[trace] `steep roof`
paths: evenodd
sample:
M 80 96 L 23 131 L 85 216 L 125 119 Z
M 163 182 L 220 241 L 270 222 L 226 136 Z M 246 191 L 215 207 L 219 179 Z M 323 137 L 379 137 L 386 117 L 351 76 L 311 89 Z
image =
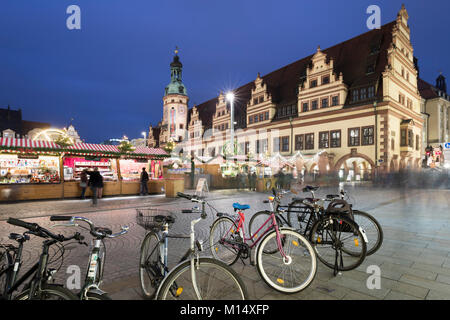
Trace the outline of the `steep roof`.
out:
M 383 26 L 379 29 L 375 29 L 321 51 L 326 54 L 328 59 L 333 59 L 334 63 L 334 72 L 338 75 L 342 72 L 344 81 L 350 88 L 354 88 L 372 85 L 381 80 L 382 73 L 385 69 L 387 62 L 387 50 L 391 44 L 392 40 L 392 30 L 396 23 L 396 20 Z M 298 92 L 298 86 L 306 76 L 306 69 L 311 66 L 311 59 L 313 54 L 274 71 L 262 77 L 263 80 L 266 85 L 274 103 L 281 104 L 296 101 Z M 217 101 L 216 97 L 197 106 L 202 123 L 207 128 L 212 127 L 212 118 L 215 112 L 215 108 Z M 245 112 L 247 103 L 251 97 L 251 90 L 255 83 L 252 81 L 235 90 L 235 96 L 240 99 L 236 103 L 236 112 Z M 383 97 L 381 84 L 377 93 L 377 97 Z M 373 72 L 368 73 L 368 67 L 373 65 Z
M 432 85 L 422 79 L 419 78 L 418 81 L 418 89 L 421 96 L 425 99 L 432 99 L 440 96 L 437 93 L 437 89 Z

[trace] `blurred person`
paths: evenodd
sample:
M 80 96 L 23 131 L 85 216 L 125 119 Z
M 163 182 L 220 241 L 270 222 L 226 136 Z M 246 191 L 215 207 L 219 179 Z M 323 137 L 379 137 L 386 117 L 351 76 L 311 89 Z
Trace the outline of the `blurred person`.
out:
M 92 206 L 97 206 L 98 188 L 103 188 L 103 178 L 98 170 L 98 167 L 94 167 L 93 171 L 86 171 L 87 175 L 89 175 L 89 180 L 88 185 L 90 188 L 92 192 L 92 197 L 93 203 L 92 201 Z
M 88 180 L 87 169 L 85 169 L 81 172 L 80 176 L 80 180 L 81 194 L 81 199 L 85 199 L 85 192 L 88 185 Z
M 142 170 L 140 177 L 140 195 L 147 195 L 148 193 L 148 185 L 149 177 L 147 172 L 146 171 L 145 167 L 143 167 Z

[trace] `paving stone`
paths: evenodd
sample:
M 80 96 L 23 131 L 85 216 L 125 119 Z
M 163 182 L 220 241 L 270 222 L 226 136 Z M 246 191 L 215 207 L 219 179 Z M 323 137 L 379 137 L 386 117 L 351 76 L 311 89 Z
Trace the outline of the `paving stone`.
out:
M 380 266 L 382 276 L 395 280 L 399 280 L 403 274 L 408 274 L 416 276 L 422 278 L 430 280 L 436 280 L 437 274 L 433 272 L 401 266 L 386 262 Z
M 450 285 L 448 284 L 444 284 L 439 282 L 428 280 L 414 276 L 410 275 L 404 275 L 400 280 L 400 281 L 422 287 L 428 289 L 433 289 L 439 291 L 446 292 L 450 292 Z
M 343 300 L 376 300 L 376 298 L 359 292 L 351 291 L 353 292 L 349 292 L 345 297 L 344 295 Z
M 403 293 L 392 290 L 386 295 L 385 300 L 420 300 L 419 298 Z
M 430 290 L 429 294 L 427 295 L 426 300 L 450 300 L 450 292 L 445 292 L 434 290 Z
M 450 285 L 450 276 L 438 275 L 436 279 L 439 282 L 443 283 L 448 284 Z
M 422 263 L 415 262 L 412 266 L 411 268 L 413 269 L 417 269 L 429 271 L 437 274 L 450 275 L 450 268 L 440 267 L 439 266 Z

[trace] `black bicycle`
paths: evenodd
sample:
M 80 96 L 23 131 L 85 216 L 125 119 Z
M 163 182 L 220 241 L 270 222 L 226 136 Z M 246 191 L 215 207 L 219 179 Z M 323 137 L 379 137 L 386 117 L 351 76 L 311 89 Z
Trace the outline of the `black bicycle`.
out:
M 22 234 L 12 233 L 9 235 L 9 239 L 16 241 L 19 245 L 2 245 L 0 255 L 0 282 L 1 298 L 5 300 L 78 300 L 77 296 L 70 291 L 59 284 L 49 283 L 58 269 L 48 268 L 50 258 L 49 253 L 49 248 L 54 245 L 59 246 L 62 258 L 64 251 L 64 247 L 61 243 L 74 240 L 81 244 L 84 237 L 77 233 L 70 237 L 66 237 L 60 234 L 56 235 L 35 223 L 29 223 L 18 219 L 10 218 L 6 222 L 12 225 L 25 228 L 29 230 Z M 29 269 L 24 275 L 17 279 L 22 263 L 22 256 L 24 243 L 30 239 L 30 235 L 34 235 L 45 239 L 42 246 L 42 252 L 38 262 Z M 21 293 L 16 296 L 13 295 L 21 285 L 25 283 L 31 276 L 31 279 L 24 287 Z
M 128 226 L 122 226 L 121 231 L 117 233 L 113 234 L 111 229 L 100 227 L 95 227 L 92 221 L 84 217 L 60 216 L 51 216 L 50 221 L 66 221 L 67 223 L 53 225 L 57 226 L 74 227 L 72 226 L 80 227 L 88 231 L 93 237 L 88 263 L 84 285 L 78 295 L 80 300 L 111 300 L 111 298 L 103 291 L 99 288 L 102 282 L 106 255 L 106 247 L 104 243 L 104 238 L 115 238 L 128 232 Z M 88 224 L 89 228 L 76 224 L 77 220 Z

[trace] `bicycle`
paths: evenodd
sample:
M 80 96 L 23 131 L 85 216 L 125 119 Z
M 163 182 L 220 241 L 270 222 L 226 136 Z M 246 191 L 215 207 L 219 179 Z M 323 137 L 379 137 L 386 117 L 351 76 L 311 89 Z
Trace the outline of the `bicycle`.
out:
M 13 300 L 51 300 L 55 299 L 62 300 L 77 300 L 76 295 L 59 284 L 49 284 L 58 269 L 48 268 L 49 260 L 49 248 L 53 245 L 69 241 L 74 239 L 80 243 L 85 238 L 77 232 L 72 237 L 66 237 L 62 235 L 56 235 L 34 223 L 29 223 L 18 219 L 10 218 L 6 222 L 12 225 L 24 228 L 30 230 L 21 234 L 11 233 L 9 237 L 12 240 L 18 242 L 18 246 L 11 245 L 3 246 L 6 250 L 2 253 L 3 263 L 0 273 L 0 279 L 4 279 L 2 286 L 2 299 Z M 29 234 L 48 239 L 43 242 L 42 251 L 38 262 L 31 267 L 24 275 L 17 279 L 22 263 L 23 244 L 30 239 Z M 29 277 L 33 278 L 25 285 L 23 291 L 13 298 L 13 294 Z M 64 251 L 63 246 L 61 246 L 61 258 L 63 257 Z
M 367 246 L 367 238 L 363 229 L 358 226 L 348 214 L 350 209 L 348 204 L 343 200 L 336 200 L 332 201 L 326 210 L 321 202 L 324 200 L 314 198 L 314 192 L 319 188 L 308 186 L 303 189 L 304 192 L 312 192 L 313 198 L 304 198 L 301 203 L 305 206 L 300 207 L 301 211 L 298 211 L 299 225 L 292 225 L 292 222 L 287 220 L 282 214 L 286 212 L 285 207 L 280 205 L 280 201 L 278 201 L 275 211 L 279 212 L 279 223 L 293 228 L 305 236 L 312 243 L 318 259 L 328 267 L 334 269 L 334 276 L 340 271 L 346 271 L 355 269 L 363 262 L 366 256 Z M 253 216 L 249 227 L 252 231 L 269 215 L 267 211 L 260 211 Z M 287 191 L 278 192 L 273 188 L 273 196 L 281 198 L 282 195 L 288 193 Z
M 285 293 L 296 293 L 308 287 L 314 279 L 317 271 L 317 262 L 316 255 L 312 246 L 301 234 L 290 228 L 280 228 L 278 224 L 278 217 L 275 210 L 268 211 L 269 216 L 256 233 L 247 236 L 245 232 L 245 210 L 250 209 L 250 205 L 242 205 L 234 202 L 233 207 L 238 216 L 229 216 L 221 214 L 214 222 L 211 227 L 210 238 L 210 248 L 214 257 L 230 265 L 234 264 L 239 258 L 244 259 L 250 258 L 250 264 L 253 265 L 251 250 L 256 246 L 256 264 L 258 272 L 264 281 L 275 290 Z M 278 197 L 269 198 L 270 203 L 279 201 Z M 261 236 L 257 235 L 262 231 Z
M 351 213 L 349 217 L 362 228 L 368 240 L 367 245 L 367 251 L 366 256 L 372 255 L 374 253 L 381 247 L 384 237 L 382 228 L 378 221 L 373 216 L 366 212 L 359 210 L 353 209 L 352 204 L 349 204 Z M 287 224 L 297 229 L 302 230 L 307 230 L 311 227 L 314 217 L 311 213 L 313 209 L 311 202 L 315 197 L 313 187 L 309 187 L 307 191 L 311 192 L 312 198 L 293 198 L 293 201 L 288 205 L 287 216 Z M 338 195 L 330 194 L 326 195 L 326 199 L 321 200 L 332 202 L 338 199 L 348 201 L 349 197 L 348 193 L 343 189 L 341 189 Z
M 64 226 L 69 227 L 80 226 L 74 222 L 79 221 L 89 224 L 89 228 L 81 227 L 89 231 L 94 238 L 92 241 L 92 246 L 89 254 L 88 267 L 86 272 L 85 281 L 83 286 L 78 294 L 79 299 L 84 300 L 111 300 L 111 298 L 103 291 L 99 288 L 102 282 L 105 262 L 106 250 L 104 242 L 104 238 L 115 238 L 127 233 L 129 228 L 128 226 L 122 226 L 122 231 L 114 234 L 113 234 L 111 229 L 100 227 L 95 227 L 92 221 L 84 217 L 60 216 L 51 216 L 49 221 L 70 221 L 66 224 L 57 224 L 53 226 Z
M 158 300 L 166 300 L 171 299 L 180 300 L 184 299 L 197 300 L 243 300 L 248 299 L 246 287 L 237 273 L 223 262 L 207 257 L 199 257 L 199 252 L 203 250 L 202 244 L 195 237 L 195 225 L 207 216 L 205 209 L 206 202 L 200 197 L 178 192 L 178 197 L 185 198 L 193 202 L 201 204 L 202 209 L 182 210 L 182 213 L 201 213 L 201 217 L 191 221 L 190 236 L 169 233 L 170 226 L 175 222 L 175 218 L 167 210 L 147 209 L 137 209 L 137 223 L 149 231 L 143 241 L 141 247 L 139 271 L 142 292 L 146 298 L 154 298 Z M 168 238 L 190 238 L 190 246 L 177 265 L 169 272 L 168 263 Z

